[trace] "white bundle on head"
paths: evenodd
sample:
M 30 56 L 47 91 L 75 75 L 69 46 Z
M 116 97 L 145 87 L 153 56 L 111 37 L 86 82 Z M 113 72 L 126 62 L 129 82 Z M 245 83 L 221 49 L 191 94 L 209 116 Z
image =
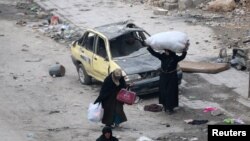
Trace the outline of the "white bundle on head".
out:
M 170 31 L 168 32 L 163 32 L 155 34 L 148 38 L 145 42 L 153 48 L 157 50 L 162 50 L 167 49 L 172 51 L 178 53 L 182 52 L 186 45 L 189 41 L 189 39 L 186 33 L 178 31 Z

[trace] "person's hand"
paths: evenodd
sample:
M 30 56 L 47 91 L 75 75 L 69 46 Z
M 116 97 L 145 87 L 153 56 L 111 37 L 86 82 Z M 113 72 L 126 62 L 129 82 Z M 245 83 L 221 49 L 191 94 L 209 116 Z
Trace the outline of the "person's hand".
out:
M 135 84 L 133 83 L 131 83 L 129 84 L 128 84 L 126 89 L 130 90 L 129 89 Z
M 134 83 L 130 83 L 129 86 L 130 87 L 134 86 Z
M 185 45 L 185 47 L 183 51 L 183 52 L 187 52 L 187 50 L 188 50 L 190 45 L 189 40 Z

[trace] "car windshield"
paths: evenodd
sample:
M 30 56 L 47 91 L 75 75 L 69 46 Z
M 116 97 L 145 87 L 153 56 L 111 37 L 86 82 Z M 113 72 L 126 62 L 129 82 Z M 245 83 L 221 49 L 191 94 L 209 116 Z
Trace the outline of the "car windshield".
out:
M 136 56 L 144 54 L 147 52 L 141 42 L 143 39 L 144 41 L 146 37 L 145 36 L 142 31 L 137 31 L 135 32 L 131 32 L 120 36 L 111 40 L 110 41 L 110 46 L 111 54 L 113 58 L 118 58 L 126 56 Z

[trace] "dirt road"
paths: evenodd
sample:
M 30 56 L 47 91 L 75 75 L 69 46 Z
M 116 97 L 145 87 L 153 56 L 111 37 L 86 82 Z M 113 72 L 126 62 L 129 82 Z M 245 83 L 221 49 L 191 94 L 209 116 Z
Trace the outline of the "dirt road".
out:
M 16 9 L 12 2 L 2 0 L 0 3 L 0 40 L 1 44 L 0 59 L 0 125 L 0 132 L 1 140 L 6 141 L 89 141 L 95 140 L 101 133 L 102 124 L 93 124 L 88 122 L 86 115 L 89 103 L 94 101 L 98 94 L 101 85 L 97 83 L 92 86 L 83 86 L 78 82 L 76 70 L 71 61 L 69 49 L 66 45 L 58 43 L 27 26 L 16 25 L 16 21 L 24 16 L 20 13 L 25 12 Z M 170 116 L 163 112 L 155 113 L 147 112 L 143 111 L 143 106 L 148 104 L 157 103 L 157 97 L 146 97 L 138 104 L 131 106 L 125 106 L 125 111 L 128 118 L 128 122 L 124 123 L 121 128 L 114 130 L 114 134 L 124 141 L 134 141 L 141 136 L 146 136 L 156 140 L 169 140 L 180 141 L 197 139 L 201 141 L 207 140 L 207 125 L 192 125 L 184 123 L 184 119 L 205 119 L 209 120 L 209 124 L 221 123 L 225 118 L 232 117 L 238 118 L 239 117 L 247 123 L 250 116 L 249 107 L 239 103 L 237 99 L 242 99 L 247 104 L 250 102 L 238 95 L 236 90 L 226 85 L 209 83 L 207 79 L 214 80 L 209 78 L 205 79 L 196 74 L 185 74 L 183 83 L 181 87 L 180 102 L 180 107 L 175 114 Z M 193 42 L 194 46 L 190 53 L 190 59 L 203 59 L 202 54 L 209 51 L 208 56 L 214 57 L 215 53 L 205 46 L 204 38 L 212 42 L 209 47 L 212 47 L 215 42 L 212 38 L 214 35 L 210 28 L 199 26 L 189 26 L 184 23 L 182 19 L 170 17 L 158 17 L 155 20 L 150 10 L 144 10 L 142 15 L 137 14 L 136 9 L 144 9 L 140 5 L 132 6 L 118 2 L 110 1 L 104 4 L 103 13 L 102 17 L 105 17 L 105 7 L 115 10 L 121 9 L 132 12 L 123 14 L 130 16 L 146 29 L 153 33 L 166 29 L 172 28 L 186 31 L 194 38 Z M 53 78 L 48 75 L 48 68 L 56 62 L 58 62 L 64 65 L 66 69 L 66 76 L 59 78 Z M 105 19 L 95 17 L 94 13 L 99 13 L 91 9 L 93 13 L 89 15 L 87 14 L 81 19 L 86 19 L 83 27 L 90 25 L 101 25 Z M 222 110 L 224 114 L 220 116 L 213 116 L 209 113 L 204 113 L 203 109 L 208 106 L 213 106 Z M 93 3 L 101 5 L 100 1 L 86 1 L 85 5 L 89 8 Z M 110 17 L 108 21 L 118 21 L 120 16 L 115 17 Z M 195 44 L 196 39 L 202 43 L 198 45 Z M 68 7 L 61 7 L 59 10 L 71 7 L 68 4 Z M 63 4 L 56 0 L 55 4 Z M 78 18 L 75 24 L 80 24 Z M 66 11 L 70 16 L 70 12 L 75 10 Z M 200 34 L 201 30 L 207 34 Z M 242 75 L 237 73 L 243 80 Z M 223 75 L 218 74 L 217 76 L 223 77 Z M 118 5 L 116 9 L 113 4 Z M 235 72 L 229 69 L 230 73 Z M 32 21 L 32 17 L 27 18 Z M 205 78 L 210 75 L 204 75 Z M 82 1 L 74 1 L 79 3 Z M 240 89 L 240 86 L 235 89 Z M 111 9 L 110 14 L 113 13 Z

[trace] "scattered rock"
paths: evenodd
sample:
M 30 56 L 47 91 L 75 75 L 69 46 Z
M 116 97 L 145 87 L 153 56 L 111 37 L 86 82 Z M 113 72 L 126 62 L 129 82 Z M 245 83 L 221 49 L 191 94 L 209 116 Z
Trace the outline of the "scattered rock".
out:
M 47 11 L 51 12 L 56 11 L 59 9 L 55 8 L 52 8 Z
M 179 1 L 177 0 L 165 0 L 166 2 L 171 3 L 177 3 Z
M 44 19 L 48 17 L 50 15 L 48 13 L 41 11 L 37 13 L 37 18 L 42 19 Z
M 30 47 L 26 44 L 23 44 L 22 47 Z
M 164 9 L 169 10 L 177 9 L 178 7 L 178 3 L 165 3 L 163 7 Z
M 196 96 L 190 96 L 187 98 L 192 99 L 196 99 Z
M 194 137 L 189 140 L 191 141 L 197 141 L 199 139 L 196 137 Z
M 18 20 L 16 24 L 19 25 L 23 26 L 27 25 L 27 22 L 23 20 L 19 20 L 19 22 Z
M 59 112 L 61 111 L 56 110 L 54 111 L 50 111 L 49 114 L 61 113 Z
M 29 5 L 29 3 L 18 2 L 16 5 L 17 8 L 20 9 L 28 9 Z
M 208 5 L 205 10 L 207 10 L 217 12 L 228 12 L 233 10 L 237 7 L 236 6 L 235 0 L 214 0 L 216 1 L 212 1 L 208 3 Z
M 134 129 L 131 130 L 133 131 L 138 131 L 138 130 L 134 128 Z
M 25 62 L 41 62 L 43 60 L 40 58 L 32 60 L 25 60 Z
M 203 3 L 207 0 L 192 0 L 193 2 L 193 4 L 195 7 L 201 5 L 205 5 Z
M 156 15 L 167 15 L 168 14 L 168 10 L 160 8 L 155 8 L 157 9 L 154 9 L 153 13 Z
M 20 16 L 24 16 L 26 14 L 24 13 L 18 13 L 15 15 Z
M 199 42 L 196 42 L 196 44 L 199 44 Z
M 30 51 L 27 49 L 22 49 L 21 51 L 26 52 Z
M 17 76 L 13 76 L 13 78 L 15 81 L 18 77 Z
M 51 128 L 47 130 L 51 132 L 56 132 L 63 131 L 71 128 L 67 127 L 63 127 L 61 128 Z
M 6 36 L 4 34 L 0 34 L 0 37 Z
M 90 11 L 92 9 L 81 9 L 78 11 Z
M 183 141 L 187 141 L 188 139 L 189 138 L 181 137 L 179 138 L 183 140 Z
M 189 8 L 193 7 L 193 1 L 191 0 L 178 0 L 179 10 L 185 10 Z
M 35 135 L 34 133 L 29 133 L 28 132 L 27 137 L 29 140 L 33 140 L 33 139 Z
M 159 18 L 157 17 L 152 16 L 149 18 L 154 19 Z
M 143 136 L 142 136 L 135 141 L 153 141 L 153 140 L 147 137 Z
M 166 140 L 166 137 L 157 137 L 156 140 L 161 140 L 159 141 L 163 140 Z

